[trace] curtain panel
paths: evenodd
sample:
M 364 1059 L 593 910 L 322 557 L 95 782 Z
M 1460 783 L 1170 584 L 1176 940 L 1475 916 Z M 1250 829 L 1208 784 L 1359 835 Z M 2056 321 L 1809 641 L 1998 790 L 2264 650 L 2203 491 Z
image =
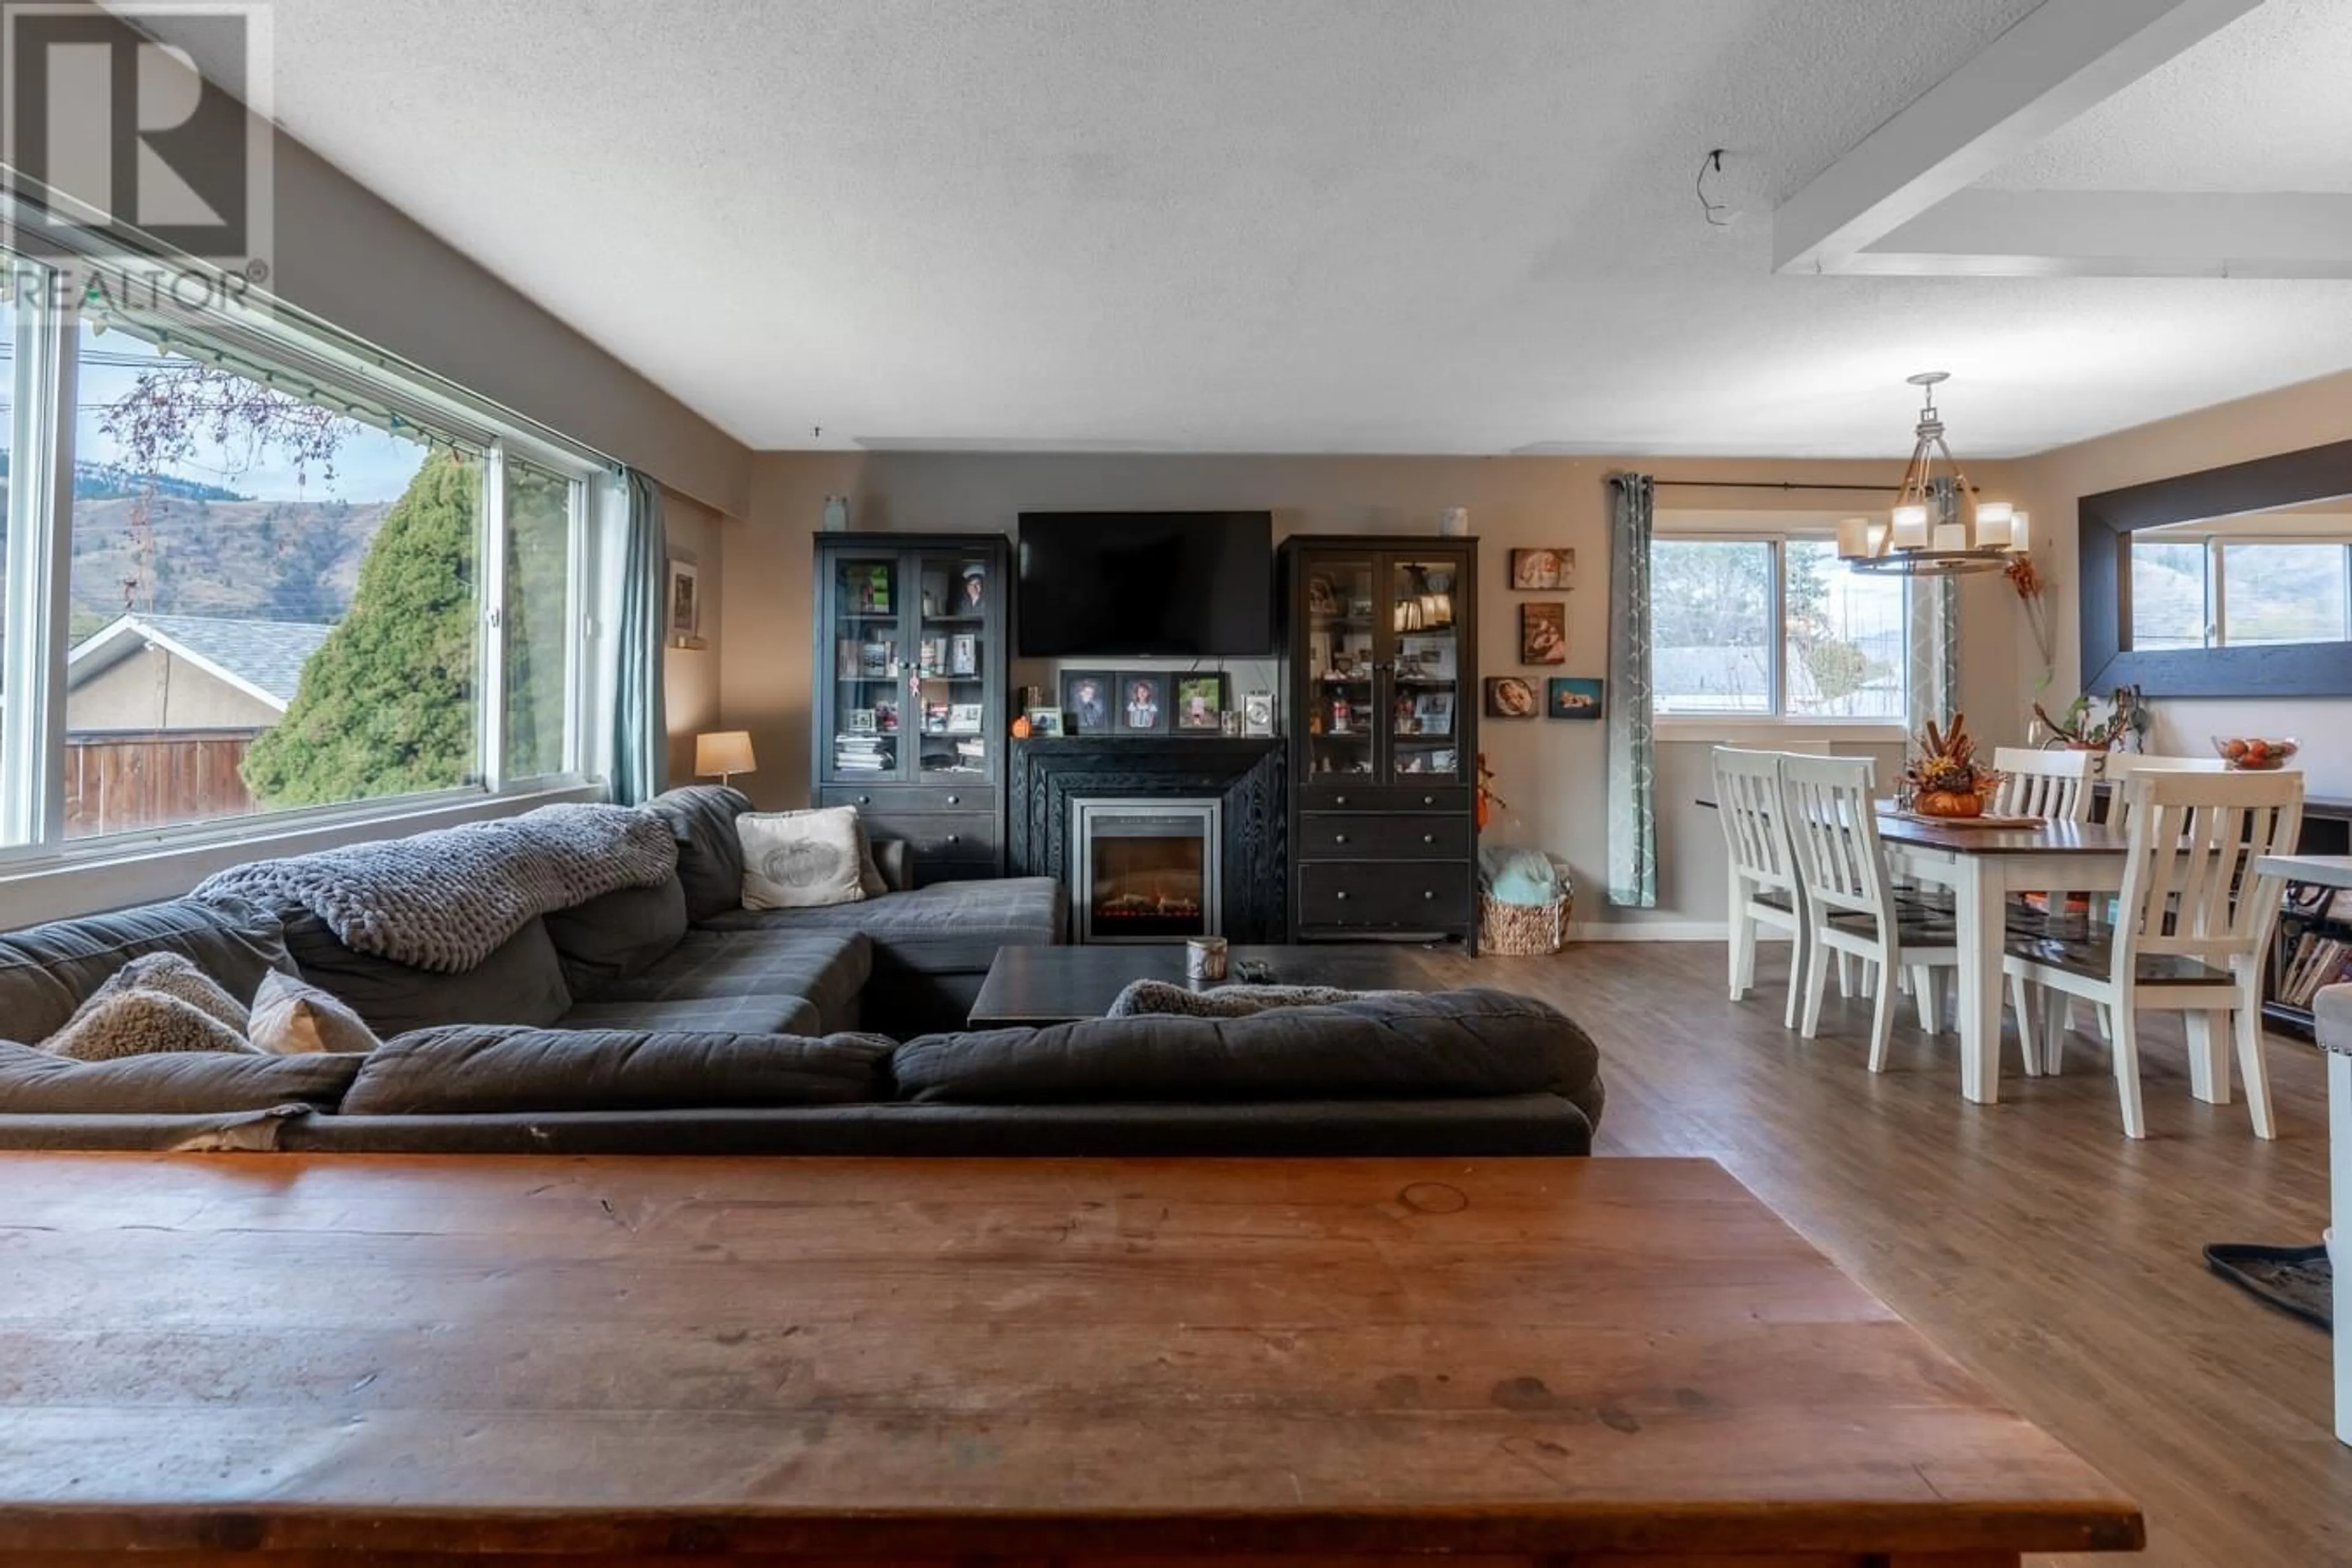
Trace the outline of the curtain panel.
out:
M 667 588 L 667 550 L 661 489 L 645 475 L 631 468 L 625 475 L 625 513 L 619 547 L 619 598 L 615 620 L 615 666 L 609 728 L 611 750 L 605 771 L 614 801 L 635 806 L 651 798 L 662 789 L 667 743 L 664 701 L 663 669 Z
M 1654 482 L 1647 474 L 1622 473 L 1610 476 L 1612 515 L 1610 574 L 1612 612 L 1609 648 L 1607 718 L 1608 754 L 1608 900 L 1613 907 L 1655 908 L 1657 900 L 1652 646 L 1651 548 L 1654 531 Z

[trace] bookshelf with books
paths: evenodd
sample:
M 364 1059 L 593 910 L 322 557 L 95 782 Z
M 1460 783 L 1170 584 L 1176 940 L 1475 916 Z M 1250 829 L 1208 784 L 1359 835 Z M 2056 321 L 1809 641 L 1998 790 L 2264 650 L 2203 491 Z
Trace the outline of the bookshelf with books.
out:
M 1003 535 L 821 533 L 816 537 L 816 652 L 821 670 L 814 718 L 814 794 L 821 805 L 856 805 L 876 837 L 910 840 L 919 881 L 1000 875 L 1003 774 L 1007 731 L 1010 545 Z

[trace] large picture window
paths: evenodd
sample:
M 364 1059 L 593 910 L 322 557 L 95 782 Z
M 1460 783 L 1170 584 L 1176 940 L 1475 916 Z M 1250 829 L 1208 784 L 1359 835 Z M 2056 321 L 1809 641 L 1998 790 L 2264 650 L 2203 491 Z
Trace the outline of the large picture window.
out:
M 1654 712 L 1660 714 L 1899 722 L 1905 718 L 1908 639 L 1906 588 L 1903 580 L 1853 573 L 1837 556 L 1833 539 L 1794 534 L 1770 537 L 1660 536 L 1652 542 Z
M 68 317 L 45 314 L 39 268 L 16 261 L 0 339 L 43 362 L 0 429 L 11 492 L 0 603 L 0 775 L 36 804 L 5 816 L 0 845 L 63 847 L 131 835 L 186 833 L 237 819 L 543 784 L 581 772 L 584 629 L 578 615 L 593 461 L 487 421 L 276 322 L 83 309 Z M 13 302 L 32 300 L 21 332 Z

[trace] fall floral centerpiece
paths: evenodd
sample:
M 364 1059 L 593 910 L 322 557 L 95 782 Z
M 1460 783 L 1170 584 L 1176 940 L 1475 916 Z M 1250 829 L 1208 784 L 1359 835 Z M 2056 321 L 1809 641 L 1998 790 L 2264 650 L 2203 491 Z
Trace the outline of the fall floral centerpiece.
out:
M 1948 817 L 1979 816 L 2003 775 L 1975 760 L 1976 743 L 1965 730 L 1965 715 L 1956 714 L 1948 730 L 1940 731 L 1931 720 L 1917 741 L 1920 753 L 1903 776 L 1911 798 L 1911 808 L 1921 816 Z

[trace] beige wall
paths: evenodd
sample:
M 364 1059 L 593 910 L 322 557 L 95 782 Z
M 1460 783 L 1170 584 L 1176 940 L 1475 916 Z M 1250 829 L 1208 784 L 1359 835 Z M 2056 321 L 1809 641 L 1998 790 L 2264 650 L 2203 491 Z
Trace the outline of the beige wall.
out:
M 2048 699 L 2053 712 L 2076 693 L 2080 674 L 2077 599 L 2077 501 L 2084 495 L 2352 437 L 2352 373 L 2347 373 L 2053 450 L 2014 464 L 2018 504 L 2031 508 L 2038 531 L 2037 558 L 2050 580 L 2056 669 L 2046 689 L 2037 689 L 2035 659 L 2021 664 L 2017 708 L 2025 712 L 2032 701 Z M 2158 721 L 2149 749 L 2168 753 L 2210 755 L 2210 736 L 2220 734 L 2294 735 L 2306 746 L 2302 760 L 2311 794 L 2352 796 L 2352 700 L 2158 699 L 2150 702 Z
M 1517 605 L 1523 597 L 1504 589 L 1507 551 L 1515 546 L 1569 545 L 1580 552 L 1580 584 L 1569 597 L 1570 659 L 1559 673 L 1605 675 L 1608 610 L 1607 472 L 1633 466 L 1669 477 L 1888 482 L 1897 464 L 1684 459 L 1389 458 L 764 453 L 754 463 L 751 520 L 730 534 L 722 595 L 730 632 L 719 658 L 726 723 L 751 730 L 761 763 L 750 792 L 768 808 L 803 804 L 807 788 L 811 692 L 811 542 L 827 494 L 847 494 L 856 529 L 1012 531 L 1024 509 L 1272 509 L 1277 532 L 1429 533 L 1446 506 L 1466 506 L 1482 549 L 1480 665 L 1489 674 L 1517 669 Z M 1660 748 L 1661 909 L 1640 913 L 1605 909 L 1605 726 L 1540 721 L 1485 723 L 1481 741 L 1510 808 L 1490 832 L 1496 840 L 1538 845 L 1570 859 L 1580 879 L 1579 921 L 1640 920 L 1679 933 L 1722 919 L 1722 845 L 1712 816 L 1693 804 L 1707 784 L 1709 736 L 1684 731 Z M 1963 694 L 1990 740 L 2022 733 L 2015 706 L 2014 609 L 1997 578 L 1965 584 Z M 1666 507 L 1817 511 L 1864 498 L 1777 491 L 1663 491 Z M 1046 666 L 1016 667 L 1014 679 L 1045 682 Z M 1996 465 L 1977 476 L 1989 486 L 2005 478 Z M 1896 752 L 1866 747 L 1891 768 Z
M 726 522 L 716 511 L 674 493 L 665 496 L 665 518 L 670 555 L 690 557 L 698 563 L 702 594 L 700 648 L 669 646 L 665 652 L 665 710 L 668 735 L 667 782 L 672 786 L 693 783 L 694 736 L 720 727 L 720 664 L 725 615 L 719 588 L 724 577 Z
M 127 657 L 68 691 L 66 723 L 71 731 L 173 730 L 263 730 L 274 725 L 282 715 L 276 709 L 202 668 L 152 645 Z

